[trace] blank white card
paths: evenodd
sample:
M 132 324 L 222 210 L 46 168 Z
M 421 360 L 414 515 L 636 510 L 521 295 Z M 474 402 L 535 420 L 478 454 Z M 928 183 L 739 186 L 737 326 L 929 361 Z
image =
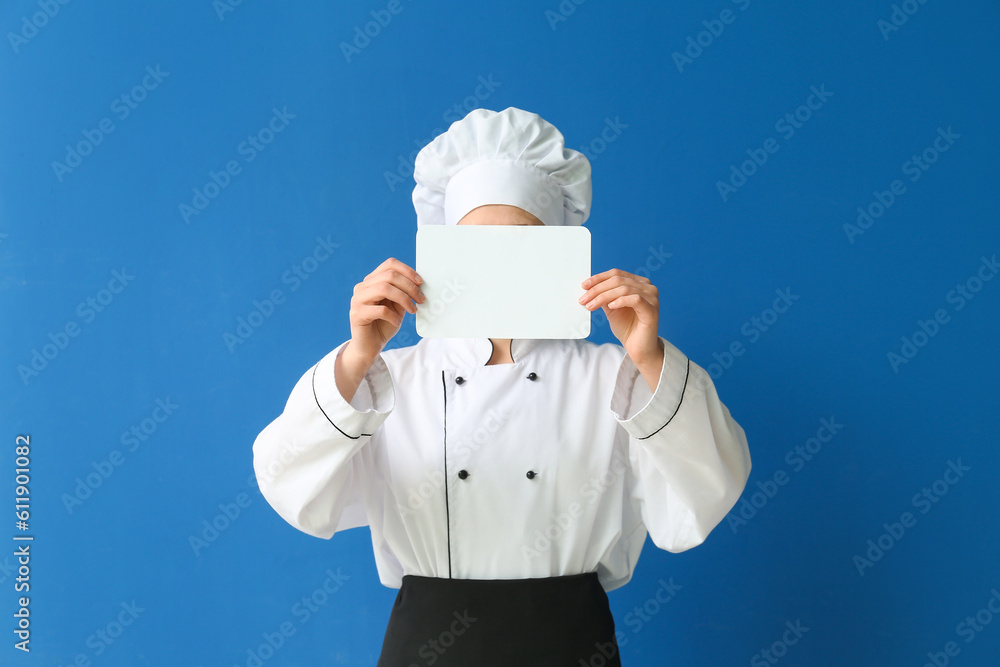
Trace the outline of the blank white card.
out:
M 576 226 L 482 225 L 428 225 L 418 229 L 416 237 L 416 271 L 424 280 L 421 289 L 428 300 L 417 304 L 416 331 L 421 337 L 467 338 L 471 337 L 561 339 L 586 338 L 590 332 L 591 313 L 577 301 L 585 292 L 580 284 L 591 275 L 591 236 L 588 228 Z

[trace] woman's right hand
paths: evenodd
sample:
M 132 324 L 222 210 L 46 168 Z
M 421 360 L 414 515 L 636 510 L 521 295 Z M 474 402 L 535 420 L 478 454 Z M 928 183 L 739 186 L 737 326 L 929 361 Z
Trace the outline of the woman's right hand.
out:
M 416 313 L 415 301 L 421 304 L 426 299 L 418 286 L 423 282 L 414 269 L 394 258 L 389 258 L 355 286 L 349 313 L 351 336 L 348 346 L 358 358 L 373 362 L 388 342 L 399 330 L 406 312 Z

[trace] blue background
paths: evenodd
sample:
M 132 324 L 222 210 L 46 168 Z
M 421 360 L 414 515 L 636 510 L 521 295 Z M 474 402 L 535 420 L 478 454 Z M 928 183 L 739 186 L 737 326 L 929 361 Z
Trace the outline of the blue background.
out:
M 986 606 L 1000 586 L 998 352 L 1000 280 L 975 281 L 999 251 L 997 184 L 1000 9 L 994 1 L 907 1 L 896 16 L 890 1 L 843 3 L 519 1 L 492 4 L 402 1 L 391 15 L 387 2 L 243 2 L 223 11 L 210 1 L 99 3 L 11 0 L 0 11 L 0 194 L 2 483 L 9 546 L 0 549 L 1 664 L 122 665 L 252 665 L 266 634 L 294 628 L 265 665 L 374 665 L 395 591 L 379 585 L 367 528 L 320 540 L 291 529 L 263 500 L 252 477 L 251 446 L 257 433 L 279 413 L 297 377 L 349 335 L 347 311 L 353 285 L 389 255 L 413 262 L 412 157 L 421 146 L 475 106 L 536 111 L 592 158 L 594 269 L 647 267 L 661 294 L 661 333 L 715 376 L 720 395 L 748 435 L 754 468 L 742 501 L 701 547 L 674 556 L 648 543 L 631 584 L 610 594 L 626 665 L 923 665 L 932 653 L 954 665 L 1000 665 L 1000 620 Z M 31 534 L 31 654 L 13 649 L 17 534 Z M 14 528 L 14 440 L 31 434 L 31 528 Z M 898 179 L 906 190 L 861 234 L 844 231 Z M 771 137 L 779 147 L 725 198 L 718 187 Z M 196 215 L 181 212 L 232 159 L 240 169 Z M 69 172 L 53 167 L 104 120 L 114 126 Z M 889 361 L 940 308 L 948 319 L 902 364 Z M 288 123 L 250 160 L 239 144 L 269 125 L 277 108 Z M 339 589 L 305 618 L 294 605 L 324 586 L 328 570 L 345 578 Z M 284 299 L 237 343 L 226 339 L 275 289 Z M 340 246 L 298 284 L 291 278 L 320 239 Z M 809 460 L 796 463 L 794 448 L 811 447 L 824 418 L 843 425 Z M 374 18 L 392 18 L 352 55 L 342 50 Z M 927 149 L 934 161 L 914 182 L 903 164 Z M 666 605 L 655 601 L 661 579 L 682 587 Z M 768 313 L 781 289 L 798 297 L 782 314 Z M 906 511 L 915 519 L 898 539 L 886 532 Z M 410 315 L 392 346 L 417 342 Z M 932 148 L 939 129 L 958 135 L 940 155 Z M 135 426 L 147 438 L 130 451 L 121 437 Z M 797 110 L 803 120 L 792 134 L 776 123 Z M 118 98 L 144 83 L 128 116 Z M 949 292 L 966 283 L 976 293 L 960 304 Z M 812 85 L 832 94 L 807 111 Z M 613 340 L 596 318 L 592 341 Z M 156 400 L 176 405 L 161 423 Z

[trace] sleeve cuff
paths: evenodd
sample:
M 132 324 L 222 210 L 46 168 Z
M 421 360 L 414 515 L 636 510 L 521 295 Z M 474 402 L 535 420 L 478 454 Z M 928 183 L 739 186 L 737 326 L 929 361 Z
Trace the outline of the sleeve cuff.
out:
M 312 387 L 317 406 L 336 429 L 351 439 L 372 435 L 394 408 L 394 388 L 388 368 L 380 354 L 369 369 L 351 402 L 345 400 L 338 389 L 335 374 L 335 362 L 346 345 L 345 341 L 319 361 L 312 369 Z
M 668 425 L 679 409 L 683 399 L 690 371 L 690 361 L 679 349 L 663 338 L 659 337 L 664 349 L 664 359 L 656 389 L 652 393 L 631 358 L 625 355 L 619 368 L 610 407 L 618 422 L 636 439 L 646 439 Z

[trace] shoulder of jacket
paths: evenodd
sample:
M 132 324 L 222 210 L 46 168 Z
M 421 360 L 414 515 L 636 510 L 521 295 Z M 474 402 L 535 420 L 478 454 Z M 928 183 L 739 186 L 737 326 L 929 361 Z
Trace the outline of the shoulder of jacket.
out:
M 441 339 L 431 339 L 423 338 L 411 345 L 401 346 L 383 350 L 381 354 L 383 360 L 390 369 L 412 368 L 416 365 L 420 365 L 432 359 L 440 359 L 444 353 Z
M 549 351 L 572 356 L 591 363 L 609 363 L 618 364 L 625 354 L 624 347 L 614 342 L 607 342 L 599 343 L 586 339 L 559 339 L 539 341 L 540 351 Z

